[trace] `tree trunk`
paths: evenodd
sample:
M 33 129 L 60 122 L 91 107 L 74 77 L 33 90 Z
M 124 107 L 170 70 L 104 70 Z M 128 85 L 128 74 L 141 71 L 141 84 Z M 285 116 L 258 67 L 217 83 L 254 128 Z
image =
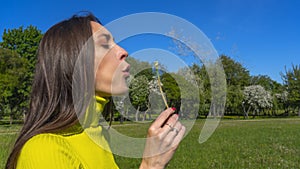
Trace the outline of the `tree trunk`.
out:
M 251 107 L 250 105 L 247 111 L 244 110 L 244 119 L 248 119 L 249 117 L 249 112 L 251 108 Z
M 10 113 L 10 125 L 12 125 L 13 121 L 13 115 L 11 111 Z
M 10 120 L 10 125 L 14 124 L 13 123 L 13 111 L 11 110 L 13 110 L 11 106 L 9 104 L 8 108 Z
M 245 112 L 244 117 L 244 119 L 248 119 L 248 117 L 249 117 L 247 112 Z
M 27 121 L 26 120 L 26 115 L 24 111 L 23 113 L 23 122 Z
M 124 112 L 125 111 L 121 112 L 120 117 L 120 124 L 123 124 L 124 120 Z
M 214 118 L 215 120 L 216 116 L 216 105 L 214 104 L 212 104 L 212 107 L 210 112 L 210 116 Z
M 127 108 L 125 114 L 126 122 L 129 118 L 129 114 L 128 116 L 129 108 Z
M 244 115 L 244 119 L 246 119 L 246 115 L 248 118 L 245 108 L 244 103 L 242 103 L 243 110 L 244 114 L 243 112 Z
M 256 113 L 257 109 L 254 109 L 252 117 L 254 120 Z
M 144 113 L 143 117 L 143 121 L 145 121 L 146 117 L 147 114 L 150 109 L 148 108 Z
M 135 114 L 135 120 L 138 121 L 139 121 L 139 111 L 140 107 L 138 105 L 138 107 Z

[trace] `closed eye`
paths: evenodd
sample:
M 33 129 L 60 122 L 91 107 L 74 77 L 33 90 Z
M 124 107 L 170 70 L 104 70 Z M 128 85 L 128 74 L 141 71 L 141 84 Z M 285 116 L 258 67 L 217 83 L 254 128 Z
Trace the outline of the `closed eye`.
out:
M 101 44 L 102 47 L 106 49 L 109 49 L 110 47 L 110 45 L 108 44 Z
M 110 44 L 111 38 L 110 34 L 104 34 L 106 33 L 102 34 L 97 37 L 97 41 L 96 42 L 102 47 L 106 49 L 109 49 L 110 48 Z

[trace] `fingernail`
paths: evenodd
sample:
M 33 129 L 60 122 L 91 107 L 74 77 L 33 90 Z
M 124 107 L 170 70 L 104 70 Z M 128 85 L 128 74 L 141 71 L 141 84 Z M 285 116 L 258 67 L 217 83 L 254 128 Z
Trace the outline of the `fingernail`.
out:
M 173 109 L 171 110 L 176 111 L 176 108 L 174 107 L 171 108 Z
M 179 117 L 179 115 L 178 114 L 174 113 L 174 115 L 176 119 L 177 121 Z

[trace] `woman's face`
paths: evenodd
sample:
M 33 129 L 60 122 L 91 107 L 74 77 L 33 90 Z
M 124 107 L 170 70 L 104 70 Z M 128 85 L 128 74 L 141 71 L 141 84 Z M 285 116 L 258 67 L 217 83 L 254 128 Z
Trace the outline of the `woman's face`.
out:
M 128 87 L 126 83 L 126 78 L 130 76 L 129 71 L 130 66 L 125 60 L 128 55 L 126 51 L 115 43 L 113 38 L 109 31 L 104 28 L 103 26 L 96 22 L 91 21 L 91 23 L 95 48 L 95 88 L 96 94 L 103 97 L 107 96 L 118 95 L 122 95 L 128 91 Z

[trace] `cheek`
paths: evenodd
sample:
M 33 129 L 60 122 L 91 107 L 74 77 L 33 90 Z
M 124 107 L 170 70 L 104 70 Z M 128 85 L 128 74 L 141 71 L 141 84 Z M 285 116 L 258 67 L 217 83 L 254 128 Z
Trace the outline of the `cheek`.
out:
M 111 91 L 112 86 L 114 82 L 113 81 L 115 80 L 115 76 L 118 74 L 116 70 L 116 67 L 111 61 L 104 58 L 96 70 L 95 81 L 95 85 L 96 91 L 100 91 L 108 93 L 112 92 Z
M 111 69 L 111 67 L 108 68 L 107 71 L 97 74 L 97 76 L 96 81 L 97 79 L 96 86 L 96 91 L 103 93 L 105 93 L 111 95 L 121 95 L 127 92 L 128 91 L 128 87 L 125 79 L 122 73 L 121 71 L 120 73 L 120 69 Z
M 96 74 L 95 75 L 95 90 L 98 92 L 104 93 L 112 95 L 117 95 L 125 92 L 128 90 L 127 87 L 124 76 L 122 72 L 122 62 L 116 59 L 114 55 L 111 55 L 111 53 L 109 53 L 99 61 L 98 60 L 98 65 L 95 65 Z
M 98 85 L 96 86 L 103 85 L 101 86 L 106 85 L 110 85 L 112 80 L 112 74 L 111 76 L 112 72 L 111 74 L 112 70 L 108 67 L 106 66 L 102 66 L 100 63 L 98 70 L 97 68 L 96 76 L 95 81 L 96 79 L 95 83 Z

